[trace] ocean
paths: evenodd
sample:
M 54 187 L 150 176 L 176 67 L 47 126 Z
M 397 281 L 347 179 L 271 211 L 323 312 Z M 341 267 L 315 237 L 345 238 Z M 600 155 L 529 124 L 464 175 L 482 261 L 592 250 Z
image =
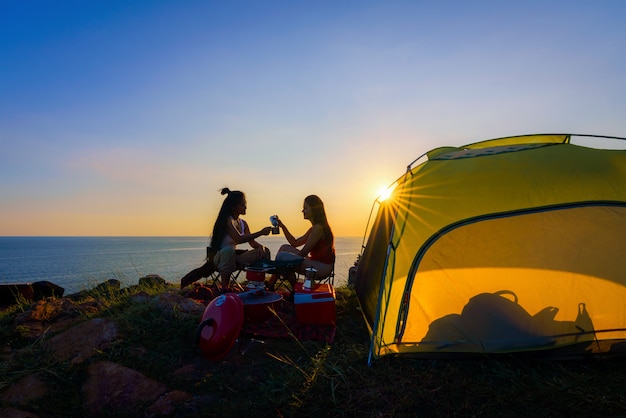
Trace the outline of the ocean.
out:
M 139 278 L 151 274 L 157 274 L 168 282 L 179 284 L 181 277 L 191 270 L 203 264 L 209 239 L 205 237 L 0 237 L 0 283 L 19 283 L 24 282 L 49 281 L 64 288 L 66 295 L 90 288 L 109 279 L 118 279 L 124 287 L 137 284 Z M 363 239 L 358 237 L 336 237 L 335 242 L 336 253 L 335 276 L 335 287 L 347 284 L 349 268 L 353 265 L 361 251 Z M 269 248 L 273 257 L 280 246 L 286 242 L 284 237 L 266 236 L 257 240 Z M 245 244 L 237 247 L 244 249 L 250 247 Z

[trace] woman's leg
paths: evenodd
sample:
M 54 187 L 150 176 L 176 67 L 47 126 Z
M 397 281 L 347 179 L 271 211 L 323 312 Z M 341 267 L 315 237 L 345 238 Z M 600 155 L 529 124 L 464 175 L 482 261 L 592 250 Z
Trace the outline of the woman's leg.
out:
M 296 281 L 296 274 L 294 271 L 290 271 L 285 274 L 285 276 L 286 278 L 291 285 L 292 290 L 292 292 L 295 287 Z
M 300 255 L 298 249 L 288 244 L 284 244 L 279 248 L 278 253 L 285 252 L 293 254 Z
M 236 262 L 236 256 L 235 249 L 231 247 L 225 247 L 217 252 L 214 258 L 214 262 L 217 268 L 220 273 L 222 284 L 222 291 L 226 291 L 229 290 L 231 274 L 237 269 Z
M 304 259 L 299 253 L 298 249 L 288 244 L 283 244 L 279 249 L 276 256 L 276 261 L 294 261 Z M 296 282 L 296 275 L 294 271 L 290 271 L 283 274 L 285 278 L 286 278 L 293 288 Z M 268 290 L 273 290 L 275 284 L 278 279 L 278 274 L 273 274 L 270 279 L 268 286 Z
M 260 247 L 252 250 L 249 250 L 239 254 L 237 254 L 236 259 L 237 264 L 241 266 L 247 265 L 259 260 L 265 259 L 270 260 L 270 251 L 265 247 Z
M 275 273 L 271 275 L 269 280 L 267 284 L 267 290 L 272 291 L 276 290 L 275 289 L 275 285 L 279 278 L 278 274 Z M 293 290 L 296 282 L 296 273 L 293 271 L 289 271 L 282 274 L 284 275 L 284 276 L 288 281 L 291 285 Z

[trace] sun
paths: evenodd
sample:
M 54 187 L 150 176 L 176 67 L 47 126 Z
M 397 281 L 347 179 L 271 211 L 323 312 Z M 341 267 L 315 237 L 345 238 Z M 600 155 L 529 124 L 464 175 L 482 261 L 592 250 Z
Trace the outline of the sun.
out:
M 388 198 L 389 198 L 394 188 L 390 187 L 384 186 L 378 189 L 378 194 L 377 192 L 378 197 L 377 199 L 380 203 Z

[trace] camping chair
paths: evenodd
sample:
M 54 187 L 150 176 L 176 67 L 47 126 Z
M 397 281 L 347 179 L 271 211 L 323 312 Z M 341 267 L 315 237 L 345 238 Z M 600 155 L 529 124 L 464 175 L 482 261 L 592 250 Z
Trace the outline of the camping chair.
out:
M 207 254 L 206 263 L 202 266 L 190 272 L 181 279 L 181 289 L 205 277 L 205 284 L 216 286 L 221 288 L 221 275 L 217 269 L 213 262 L 213 255 L 210 251 L 210 247 L 207 247 Z M 237 281 L 238 278 L 241 272 L 245 267 L 238 265 L 236 270 L 231 274 L 229 286 L 243 290 Z M 236 250 L 237 254 L 246 250 Z
M 293 290 L 290 282 L 289 282 L 287 274 L 283 273 L 276 273 L 277 275 L 277 279 L 274 285 L 274 290 L 278 291 L 281 288 L 283 288 L 290 292 Z M 296 271 L 296 276 L 300 275 Z
M 221 275 L 219 271 L 215 270 L 210 276 L 206 278 L 205 283 L 210 286 L 214 286 L 221 289 L 222 284 L 222 280 Z M 229 287 L 234 288 L 240 291 L 244 290 L 242 286 L 237 281 L 240 274 L 244 267 L 239 268 L 238 265 L 238 269 L 231 273 Z
M 331 270 L 331 271 L 328 275 L 320 279 L 316 277 L 315 281 L 316 283 L 323 284 L 327 283 L 331 285 L 332 286 L 334 286 L 334 275 L 335 277 L 334 268 L 334 263 Z M 298 272 L 298 276 L 301 276 L 300 272 L 299 274 Z
M 334 268 L 335 267 L 333 263 L 333 266 L 329 275 L 324 278 L 319 280 L 318 283 L 327 283 L 334 287 L 334 279 L 335 275 Z
M 231 273 L 229 284 L 229 288 L 234 288 L 240 291 L 244 290 L 242 286 L 237 281 L 240 274 L 245 268 L 247 266 L 237 264 L 237 269 Z M 210 276 L 205 279 L 205 284 L 215 286 L 221 288 L 222 283 L 221 274 L 214 265 L 215 270 Z M 207 259 L 213 255 L 210 252 L 210 247 L 207 247 Z M 236 254 L 241 254 L 247 250 L 239 249 L 235 250 Z

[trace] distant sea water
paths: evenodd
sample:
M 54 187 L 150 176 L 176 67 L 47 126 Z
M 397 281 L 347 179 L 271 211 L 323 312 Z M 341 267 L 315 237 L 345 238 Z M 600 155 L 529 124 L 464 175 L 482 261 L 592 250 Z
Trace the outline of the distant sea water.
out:
M 149 274 L 157 274 L 168 282 L 178 284 L 181 277 L 191 270 L 203 264 L 209 239 L 205 237 L 0 237 L 0 283 L 13 283 L 41 281 L 46 280 L 63 287 L 66 295 L 91 288 L 108 279 L 118 279 L 124 287 L 137 284 L 139 278 Z M 336 252 L 335 283 L 337 287 L 347 284 L 349 268 L 353 265 L 361 251 L 362 237 L 335 237 Z M 273 258 L 280 246 L 287 241 L 281 236 L 260 237 L 258 241 L 269 248 Z M 250 248 L 246 243 L 237 247 L 242 249 Z

